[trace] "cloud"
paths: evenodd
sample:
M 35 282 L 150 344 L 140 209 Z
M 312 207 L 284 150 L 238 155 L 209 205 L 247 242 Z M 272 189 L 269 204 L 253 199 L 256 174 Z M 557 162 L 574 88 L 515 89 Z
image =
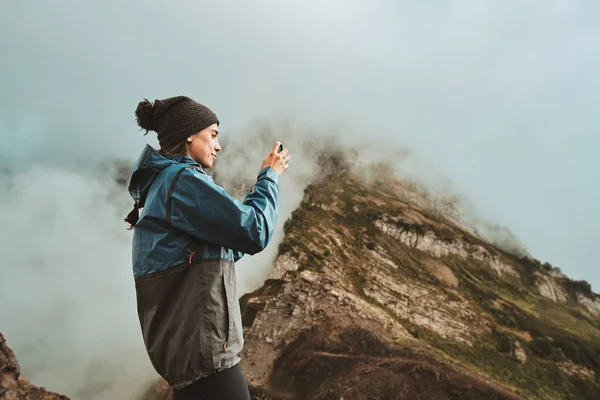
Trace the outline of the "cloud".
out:
M 1 328 L 22 366 L 22 374 L 37 384 L 67 393 L 75 399 L 99 399 L 134 398 L 152 379 L 156 379 L 144 351 L 137 320 L 133 279 L 127 262 L 131 259 L 130 239 L 122 224 L 123 204 L 122 193 L 108 179 L 37 165 L 24 171 L 4 176 L 0 180 L 9 190 L 3 194 L 0 204 L 0 223 L 10 231 L 0 242 L 2 258 L 2 278 L 0 282 L 0 320 L 4 321 Z

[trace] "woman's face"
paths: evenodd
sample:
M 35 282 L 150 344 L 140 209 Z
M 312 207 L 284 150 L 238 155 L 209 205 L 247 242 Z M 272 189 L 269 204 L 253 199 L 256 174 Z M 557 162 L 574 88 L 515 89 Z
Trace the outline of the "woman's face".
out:
M 218 126 L 216 123 L 187 138 L 187 155 L 195 161 L 202 165 L 203 168 L 210 168 L 216 159 L 217 155 L 221 148 L 218 142 Z

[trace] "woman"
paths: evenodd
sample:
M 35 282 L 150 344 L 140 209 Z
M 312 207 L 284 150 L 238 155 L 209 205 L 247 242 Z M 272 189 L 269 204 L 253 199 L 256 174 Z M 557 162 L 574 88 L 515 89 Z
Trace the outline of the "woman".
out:
M 278 178 L 288 167 L 289 156 L 286 148 L 278 153 L 278 142 L 264 158 L 254 186 L 242 203 L 231 197 L 203 171 L 212 166 L 221 148 L 218 141 L 218 119 L 210 109 L 185 96 L 179 96 L 151 102 L 144 100 L 139 103 L 135 113 L 138 124 L 143 129 L 157 132 L 160 148 L 159 152 L 147 144 L 133 170 L 129 191 L 134 200 L 134 208 L 125 220 L 133 227 L 133 266 L 139 319 L 146 348 L 154 368 L 174 389 L 174 399 L 250 399 L 248 388 L 239 364 L 244 342 L 240 309 L 236 294 L 235 262 L 245 254 L 256 254 L 266 247 L 272 236 L 278 212 Z

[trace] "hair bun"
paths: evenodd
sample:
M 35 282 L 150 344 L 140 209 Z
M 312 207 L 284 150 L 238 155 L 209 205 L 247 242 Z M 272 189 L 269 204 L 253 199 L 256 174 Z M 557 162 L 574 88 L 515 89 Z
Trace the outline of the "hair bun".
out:
M 158 107 L 147 99 L 144 99 L 138 103 L 138 105 L 135 111 L 136 121 L 141 128 L 146 130 L 146 133 L 151 130 L 154 130 L 155 126 L 155 119 L 157 108 Z

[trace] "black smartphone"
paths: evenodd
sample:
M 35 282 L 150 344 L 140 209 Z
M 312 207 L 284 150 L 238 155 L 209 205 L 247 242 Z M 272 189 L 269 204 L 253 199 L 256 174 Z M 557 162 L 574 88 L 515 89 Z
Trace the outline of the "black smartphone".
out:
M 279 153 L 284 149 L 283 144 L 280 144 L 278 149 L 277 152 L 278 153 Z

